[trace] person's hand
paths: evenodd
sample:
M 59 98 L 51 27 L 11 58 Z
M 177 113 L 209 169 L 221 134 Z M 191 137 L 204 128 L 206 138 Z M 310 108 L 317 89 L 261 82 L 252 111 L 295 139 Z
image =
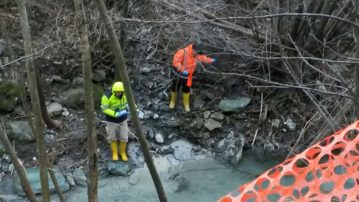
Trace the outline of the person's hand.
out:
M 212 58 L 211 61 L 212 64 L 216 62 L 217 60 L 214 58 Z
M 183 71 L 182 74 L 184 76 L 188 76 L 188 72 L 187 71 Z
M 121 110 L 123 111 L 119 111 L 115 113 L 116 118 L 118 118 L 123 117 L 128 115 L 128 112 L 125 110 Z

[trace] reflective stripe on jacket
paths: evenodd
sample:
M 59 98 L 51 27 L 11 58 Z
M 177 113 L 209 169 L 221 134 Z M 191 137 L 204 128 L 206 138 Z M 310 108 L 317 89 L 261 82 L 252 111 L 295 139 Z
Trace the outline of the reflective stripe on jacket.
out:
M 115 113 L 119 111 L 126 110 L 128 105 L 127 104 L 127 99 L 124 92 L 121 98 L 121 99 L 117 97 L 112 93 L 111 92 L 107 92 L 102 96 L 101 103 L 101 108 L 103 112 L 106 116 L 106 120 L 112 122 L 118 123 L 122 122 L 127 119 L 127 117 L 119 118 L 118 119 L 115 115 Z
M 208 57 L 205 55 L 194 55 L 193 47 L 192 49 L 193 44 L 190 44 L 190 45 L 184 48 L 177 51 L 174 56 L 172 64 L 175 69 L 180 72 L 187 71 L 188 73 L 188 77 L 187 86 L 191 87 L 192 85 L 192 76 L 196 68 L 197 61 L 198 61 L 210 64 L 212 58 Z

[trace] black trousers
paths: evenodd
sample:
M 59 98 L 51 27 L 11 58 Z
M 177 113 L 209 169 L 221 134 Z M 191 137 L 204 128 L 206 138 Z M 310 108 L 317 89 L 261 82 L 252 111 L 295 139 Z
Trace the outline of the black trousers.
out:
M 172 92 L 179 92 L 181 89 L 183 93 L 189 93 L 190 91 L 190 87 L 187 86 L 187 80 L 189 79 L 185 79 L 178 76 L 172 73 L 172 80 L 173 78 L 171 89 Z

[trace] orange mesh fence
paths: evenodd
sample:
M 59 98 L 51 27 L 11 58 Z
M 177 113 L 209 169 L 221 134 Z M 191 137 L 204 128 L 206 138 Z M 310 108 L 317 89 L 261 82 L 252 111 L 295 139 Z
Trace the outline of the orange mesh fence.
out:
M 344 202 L 352 202 L 359 201 L 359 120 L 353 124 L 325 138 L 316 144 L 307 149 L 303 152 L 285 161 L 266 172 L 253 181 L 243 185 L 233 192 L 221 198 L 218 202 L 289 202 L 293 201 L 308 202 L 319 202 L 323 201 Z

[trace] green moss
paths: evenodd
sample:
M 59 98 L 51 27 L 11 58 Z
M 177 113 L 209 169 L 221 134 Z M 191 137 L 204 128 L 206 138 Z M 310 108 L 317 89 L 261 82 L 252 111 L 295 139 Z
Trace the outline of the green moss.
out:
M 0 83 L 0 111 L 4 111 L 8 112 L 12 111 L 15 107 L 20 97 L 20 87 L 17 82 L 13 81 L 3 81 L 1 82 Z

